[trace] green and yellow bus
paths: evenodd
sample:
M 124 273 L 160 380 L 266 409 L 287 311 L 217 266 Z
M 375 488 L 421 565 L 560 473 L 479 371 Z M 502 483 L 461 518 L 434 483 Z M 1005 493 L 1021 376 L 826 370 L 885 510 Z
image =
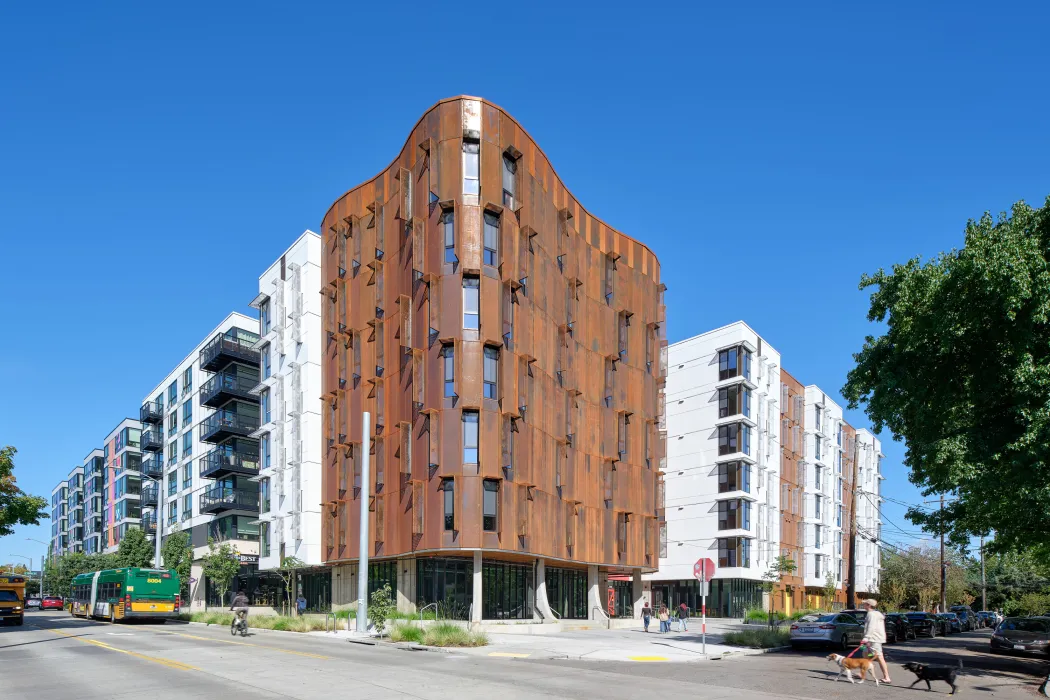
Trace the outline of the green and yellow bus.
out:
M 81 574 L 73 579 L 70 595 L 70 612 L 72 616 L 108 619 L 112 622 L 128 619 L 149 618 L 165 620 L 177 618 L 180 610 L 180 586 L 177 574 L 172 570 L 136 568 L 121 568 Z

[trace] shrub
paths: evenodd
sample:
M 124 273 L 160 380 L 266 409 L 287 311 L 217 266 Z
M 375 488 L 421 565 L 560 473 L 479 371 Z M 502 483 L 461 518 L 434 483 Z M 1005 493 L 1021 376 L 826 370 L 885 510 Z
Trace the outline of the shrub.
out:
M 391 627 L 390 634 L 390 639 L 395 642 L 403 642 L 424 643 L 426 635 L 422 629 L 414 625 L 406 624 L 395 624 Z
M 760 623 L 768 623 L 770 611 L 757 607 L 746 610 L 744 618 L 745 622 Z M 773 616 L 774 620 L 783 621 L 787 618 L 784 613 L 780 611 L 774 611 Z
M 487 635 L 483 632 L 472 632 L 461 626 L 450 622 L 440 622 L 425 629 L 425 643 L 430 646 L 447 647 L 470 647 L 487 645 L 489 641 Z
M 789 630 L 780 630 L 757 629 L 738 632 L 729 632 L 723 636 L 724 644 L 756 648 L 771 648 L 789 645 L 790 635 Z
M 812 609 L 802 609 L 793 612 L 790 617 L 791 621 L 796 621 L 800 619 L 806 615 L 815 614 L 819 614 L 823 611 Z

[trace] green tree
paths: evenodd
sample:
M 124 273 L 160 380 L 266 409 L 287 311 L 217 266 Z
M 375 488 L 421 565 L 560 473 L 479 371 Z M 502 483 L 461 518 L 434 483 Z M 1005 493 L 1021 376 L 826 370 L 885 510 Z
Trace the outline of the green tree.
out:
M 769 603 L 769 623 L 771 627 L 774 619 L 774 603 L 773 594 L 778 584 L 782 581 L 783 577 L 792 575 L 797 569 L 794 559 L 787 555 L 780 555 L 772 562 L 766 572 L 762 573 L 762 589 L 768 593 Z
M 241 569 L 238 557 L 231 544 L 224 542 L 219 543 L 209 538 L 209 551 L 202 559 L 202 570 L 204 575 L 217 588 L 222 606 L 226 604 L 226 595 L 233 580 Z
M 37 525 L 41 519 L 49 517 L 45 509 L 48 503 L 46 498 L 28 495 L 18 488 L 14 474 L 14 456 L 17 451 L 13 446 L 0 447 L 0 537 L 13 534 L 15 525 Z
M 392 593 L 389 584 L 384 584 L 382 588 L 375 590 L 371 595 L 368 608 L 368 616 L 375 629 L 380 636 L 384 634 L 387 622 L 393 614 L 396 608 L 392 601 Z
M 827 608 L 829 611 L 833 609 L 834 596 L 837 589 L 837 583 L 835 575 L 832 571 L 829 570 L 826 575 L 823 587 L 823 592 Z
M 189 595 L 189 580 L 191 575 L 192 559 L 192 550 L 188 533 L 179 531 L 169 534 L 162 544 L 162 560 L 165 568 L 174 570 L 179 578 L 182 596 L 183 600 L 188 601 Z
M 130 567 L 147 568 L 152 566 L 154 555 L 154 545 L 148 540 L 144 531 L 138 528 L 130 528 L 120 541 L 116 555 L 117 567 Z
M 1050 500 L 1050 398 L 1050 198 L 1037 210 L 1021 202 L 995 220 L 988 214 L 967 224 L 963 248 L 944 253 L 925 263 L 917 258 L 861 278 L 861 289 L 872 288 L 868 320 L 885 324 L 882 335 L 867 337 L 842 391 L 852 409 L 863 403 L 877 433 L 887 426 L 896 438 L 904 440 L 911 481 L 922 488 L 924 494 L 955 493 L 942 512 L 911 509 L 907 518 L 934 532 L 946 531 L 957 544 L 966 541 L 972 533 L 996 531 L 994 546 L 1000 552 L 1035 547 L 1042 558 L 1050 560 L 1050 528 L 1044 527 Z
M 303 561 L 293 556 L 287 556 L 282 559 L 277 572 L 281 577 L 284 583 L 286 601 L 288 611 L 298 610 L 292 603 L 297 597 L 295 589 L 296 575 L 296 570 L 305 566 Z
M 68 596 L 73 578 L 80 574 L 118 567 L 115 555 L 107 554 L 94 554 L 88 555 L 77 551 L 60 555 L 47 562 L 44 573 L 47 592 L 63 596 Z

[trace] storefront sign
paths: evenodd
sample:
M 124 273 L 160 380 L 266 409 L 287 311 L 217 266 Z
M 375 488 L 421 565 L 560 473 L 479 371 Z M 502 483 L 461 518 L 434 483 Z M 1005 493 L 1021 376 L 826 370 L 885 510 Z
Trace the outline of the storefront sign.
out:
M 241 565 L 249 564 L 258 564 L 259 559 L 259 555 L 245 554 L 238 554 L 238 559 Z

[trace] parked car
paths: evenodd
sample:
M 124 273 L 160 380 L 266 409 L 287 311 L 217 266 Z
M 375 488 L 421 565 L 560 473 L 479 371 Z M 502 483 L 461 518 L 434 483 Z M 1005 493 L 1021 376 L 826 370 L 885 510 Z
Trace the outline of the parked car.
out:
M 949 610 L 957 615 L 960 621 L 961 631 L 974 631 L 977 627 L 974 612 L 969 606 L 963 605 L 951 606 Z
M 990 611 L 980 611 L 976 613 L 977 621 L 980 627 L 993 627 L 997 625 L 998 620 L 994 612 Z
M 40 609 L 41 605 L 41 598 L 37 594 L 32 596 L 28 596 L 25 601 L 25 609 Z
M 1022 653 L 1034 653 L 1044 655 L 1050 655 L 1050 620 L 1042 617 L 1032 617 L 1028 618 L 1010 617 L 1001 622 L 993 633 L 990 642 L 990 651 L 995 652 L 1006 651 Z
M 44 596 L 41 601 L 41 610 L 53 609 L 62 610 L 64 607 L 64 599 L 60 596 Z
M 946 621 L 949 627 L 949 633 L 961 633 L 963 630 L 962 624 L 959 618 L 955 613 L 948 612 L 941 614 Z
M 916 631 L 905 614 L 901 613 L 890 613 L 886 615 L 886 620 L 887 632 L 892 625 L 895 631 L 895 639 L 905 641 L 916 638 Z
M 887 643 L 894 643 L 898 641 L 896 626 L 887 619 L 884 625 Z M 840 612 L 853 616 L 863 626 L 866 620 L 867 611 L 863 609 L 847 609 Z
M 932 638 L 942 634 L 942 621 L 932 614 L 924 612 L 911 612 L 906 614 L 908 620 L 915 632 L 916 636 L 928 636 Z
M 863 626 L 854 616 L 843 613 L 831 613 L 818 616 L 814 622 L 797 622 L 792 624 L 790 628 L 790 643 L 793 648 L 798 648 L 809 645 L 832 645 L 846 652 L 850 647 L 858 645 L 863 637 Z

